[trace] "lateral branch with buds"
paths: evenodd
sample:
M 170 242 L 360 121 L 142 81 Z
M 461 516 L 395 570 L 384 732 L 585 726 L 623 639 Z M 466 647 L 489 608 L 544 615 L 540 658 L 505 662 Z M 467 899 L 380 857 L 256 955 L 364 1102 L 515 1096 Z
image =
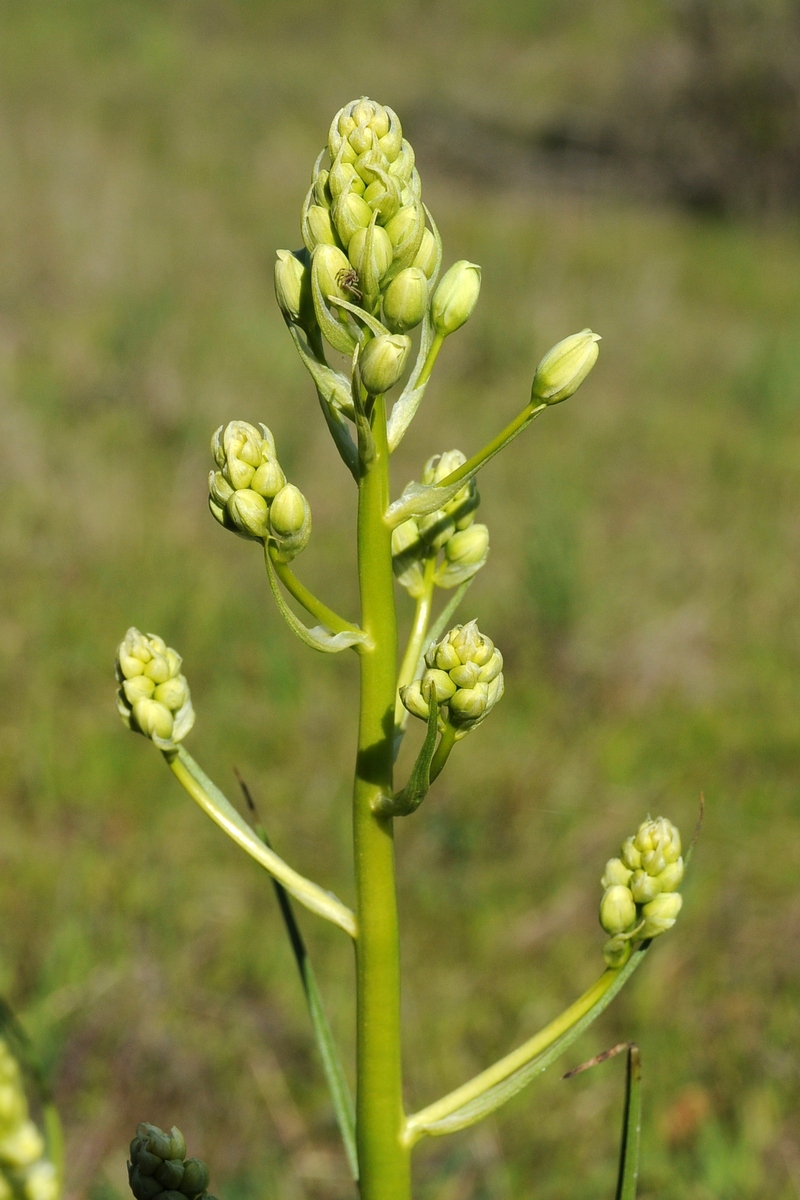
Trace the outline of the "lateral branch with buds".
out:
M 560 341 L 538 363 L 528 400 L 487 445 L 469 455 L 453 448 L 433 455 L 395 500 L 390 491 L 389 460 L 417 412 L 446 339 L 468 321 L 480 294 L 481 268 L 463 259 L 442 274 L 442 241 L 425 203 L 413 151 L 393 110 L 361 97 L 336 113 L 301 211 L 302 249 L 277 251 L 275 293 L 290 335 L 311 378 L 338 453 L 358 486 L 357 548 L 361 611 L 357 622 L 339 615 L 301 583 L 292 566 L 312 537 L 311 508 L 280 465 L 275 439 L 267 426 L 233 419 L 213 434 L 208 506 L 219 525 L 263 548 L 269 586 L 290 629 L 307 645 L 329 654 L 352 648 L 358 656 L 361 690 L 353 801 L 355 909 L 287 864 L 206 775 L 182 745 L 195 720 L 180 656 L 158 636 L 129 629 L 117 653 L 118 708 L 127 726 L 154 742 L 180 783 L 207 814 L 273 876 L 292 939 L 344 1143 L 363 1200 L 410 1200 L 412 1147 L 422 1138 L 464 1128 L 501 1106 L 551 1063 L 595 1020 L 640 964 L 653 938 L 671 928 L 680 908 L 683 865 L 679 832 L 667 819 L 647 820 L 604 869 L 600 921 L 607 934 L 604 971 L 584 994 L 525 1043 L 448 1095 L 409 1116 L 403 1102 L 399 959 L 393 821 L 417 811 L 457 744 L 483 724 L 504 694 L 503 654 L 473 620 L 450 624 L 475 575 L 488 561 L 489 529 L 475 520 L 479 502 L 476 477 L 484 466 L 543 411 L 573 395 L 597 361 L 599 337 L 587 328 Z M 291 898 L 348 932 L 356 949 L 356 1094 L 354 1106 L 291 909 Z M 183 1138 L 143 1124 L 131 1148 L 131 1186 L 137 1200 L 204 1196 L 206 1168 L 185 1156 Z M 416 760 L 403 787 L 395 787 L 395 760 L 411 714 L 426 725 Z M 403 653 L 398 652 L 395 581 L 414 601 L 410 631 Z M 639 1084 L 629 1065 L 629 1087 Z

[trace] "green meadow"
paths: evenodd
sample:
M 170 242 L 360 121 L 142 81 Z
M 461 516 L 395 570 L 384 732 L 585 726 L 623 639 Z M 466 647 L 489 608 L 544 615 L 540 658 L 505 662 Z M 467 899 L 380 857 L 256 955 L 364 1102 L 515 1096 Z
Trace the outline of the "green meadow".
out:
M 419 813 L 397 823 L 409 1106 L 428 1103 L 531 1034 L 586 988 L 603 967 L 597 909 L 603 864 L 649 812 L 676 820 L 688 841 L 704 794 L 705 820 L 684 889 L 682 917 L 620 997 L 563 1062 L 563 1070 L 624 1039 L 640 1043 L 645 1076 L 641 1200 L 790 1200 L 800 1195 L 800 601 L 800 226 L 795 216 L 703 217 L 619 190 L 520 176 L 512 159 L 472 174 L 449 169 L 425 135 L 440 114 L 481 113 L 498 122 L 606 94 L 614 72 L 659 19 L 660 7 L 633 0 L 485 4 L 242 0 L 32 0 L 0 10 L 0 985 L 39 1047 L 65 1120 L 69 1198 L 124 1198 L 126 1148 L 139 1120 L 180 1126 L 223 1200 L 344 1200 L 353 1196 L 293 962 L 268 877 L 194 808 L 147 741 L 124 731 L 114 707 L 113 652 L 130 624 L 159 633 L 182 654 L 198 717 L 188 748 L 234 800 L 236 767 L 249 783 L 276 848 L 298 868 L 351 902 L 349 793 L 356 728 L 355 657 L 315 655 L 292 639 L 273 605 L 258 549 L 220 530 L 206 510 L 209 435 L 224 420 L 266 421 L 275 434 L 283 465 L 311 502 L 315 530 L 297 574 L 341 612 L 358 613 L 352 538 L 356 499 L 273 299 L 274 250 L 299 245 L 299 209 L 333 112 L 361 92 L 394 106 L 405 123 L 449 262 L 464 257 L 483 266 L 482 298 L 469 324 L 447 342 L 423 406 L 395 459 L 398 492 L 433 452 L 477 449 L 525 404 L 535 363 L 556 340 L 588 325 L 603 335 L 599 364 L 577 396 L 543 416 L 481 475 L 481 518 L 491 527 L 491 554 L 460 610 L 493 638 L 506 658 L 506 695 L 488 722 L 461 744 Z M 556 1066 L 484 1126 L 422 1146 L 414 1161 L 423 1200 L 602 1200 L 613 1193 L 625 1071 L 621 1057 L 566 1083 Z M 342 933 L 301 915 L 331 1019 L 349 1060 L 353 1048 L 352 953 Z

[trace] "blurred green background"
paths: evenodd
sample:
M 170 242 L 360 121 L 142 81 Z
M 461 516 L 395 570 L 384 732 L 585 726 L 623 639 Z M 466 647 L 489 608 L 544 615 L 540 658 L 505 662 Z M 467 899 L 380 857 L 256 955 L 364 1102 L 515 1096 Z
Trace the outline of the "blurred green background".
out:
M 525 402 L 535 361 L 557 339 L 589 324 L 603 335 L 601 361 L 578 397 L 543 418 L 482 475 L 482 517 L 492 529 L 492 556 L 465 604 L 507 656 L 507 696 L 488 724 L 462 745 L 420 814 L 398 825 L 409 1105 L 424 1105 L 533 1032 L 589 984 L 602 966 L 596 913 L 602 864 L 647 813 L 668 815 L 690 833 L 704 791 L 708 809 L 679 924 L 563 1067 L 630 1036 L 640 1042 L 646 1076 L 641 1196 L 663 1200 L 800 1196 L 800 893 L 800 614 L 797 601 L 800 465 L 799 5 L 702 0 L 481 0 L 331 4 L 321 0 L 29 0 L 0 8 L 0 426 L 3 461 L 0 596 L 0 984 L 43 1051 L 67 1125 L 70 1196 L 123 1197 L 125 1148 L 139 1119 L 181 1126 L 224 1200 L 312 1200 L 353 1196 L 269 881 L 192 806 L 147 743 L 124 732 L 114 710 L 113 649 L 130 623 L 160 633 L 183 653 L 199 718 L 189 748 L 230 793 L 235 764 L 251 784 L 276 845 L 293 863 L 351 899 L 348 798 L 355 724 L 355 659 L 315 656 L 293 641 L 272 607 L 257 550 L 219 530 L 205 509 L 209 433 L 224 419 L 265 420 L 275 432 L 283 464 L 311 500 L 316 531 L 298 571 L 324 597 L 354 615 L 353 494 L 272 298 L 274 249 L 299 245 L 299 206 L 335 109 L 363 92 L 396 107 L 412 142 L 447 255 L 483 264 L 483 298 L 470 324 L 447 344 L 422 411 L 397 456 L 398 490 L 433 451 L 477 448 Z M 566 1084 L 556 1068 L 485 1126 L 422 1147 L 414 1160 L 420 1198 L 602 1198 L 612 1195 L 624 1072 L 620 1059 Z M 352 1051 L 351 954 L 341 933 L 303 917 L 332 1018 L 348 1055 Z

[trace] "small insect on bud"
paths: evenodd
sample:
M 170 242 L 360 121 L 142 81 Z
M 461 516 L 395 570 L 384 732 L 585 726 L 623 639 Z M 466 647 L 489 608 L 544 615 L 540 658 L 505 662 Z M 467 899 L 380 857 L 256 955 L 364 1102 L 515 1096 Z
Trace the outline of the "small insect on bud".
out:
M 395 333 L 403 333 L 415 327 L 422 321 L 428 306 L 428 281 L 423 271 L 417 267 L 410 267 L 399 272 L 388 286 L 384 295 L 383 306 L 384 319 L 389 328 Z
M 393 255 L 393 249 L 388 235 L 382 226 L 374 225 L 367 228 L 360 228 L 353 234 L 348 247 L 348 254 L 350 262 L 369 290 L 369 283 L 373 282 L 374 286 L 372 290 L 376 290 L 378 284 L 390 267 Z
M 551 405 L 562 401 L 573 395 L 593 367 L 598 357 L 600 336 L 587 329 L 562 340 L 549 350 L 537 367 L 532 384 L 531 402 L 541 402 Z
M 438 285 L 434 294 L 431 307 L 431 316 L 436 332 L 441 336 L 446 336 L 454 332 L 468 320 L 474 309 L 479 296 L 481 281 L 481 267 L 461 259 L 450 267 Z
M 611 935 L 618 935 L 629 929 L 634 923 L 636 919 L 636 906 L 630 890 L 625 885 L 617 884 L 607 888 L 603 895 L 600 905 L 600 923 L 604 930 Z
M 402 377 L 411 347 L 411 339 L 404 335 L 394 334 L 379 336 L 370 341 L 359 358 L 359 366 L 362 383 L 370 395 L 381 395 L 390 389 Z

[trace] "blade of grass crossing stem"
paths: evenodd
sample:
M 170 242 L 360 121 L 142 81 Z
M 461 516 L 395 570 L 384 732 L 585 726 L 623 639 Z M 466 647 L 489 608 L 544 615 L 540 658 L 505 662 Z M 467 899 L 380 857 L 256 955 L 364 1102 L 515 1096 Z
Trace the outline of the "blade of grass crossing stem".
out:
M 297 965 L 325 1075 L 352 1177 L 357 1183 L 359 1175 L 355 1130 L 355 1112 L 352 1098 L 334 1036 L 325 1013 L 312 965 L 294 913 L 290 897 L 285 888 L 273 877 L 272 882 Z M 248 805 L 255 818 L 255 832 L 267 847 L 272 848 L 268 835 L 258 819 L 257 810 L 248 786 L 237 771 L 236 776 Z
M 632 1044 L 628 1049 L 626 1084 L 626 1091 L 621 1143 L 619 1173 L 615 1200 L 635 1200 L 638 1180 L 641 1119 L 641 1066 L 638 1046 Z
M 40 1107 L 45 1136 L 45 1148 L 48 1157 L 55 1167 L 59 1197 L 63 1186 L 63 1132 L 59 1113 L 52 1099 L 51 1092 L 30 1040 L 7 1002 L 0 997 L 0 1036 L 7 1038 L 12 1052 L 19 1062 L 34 1088 Z

